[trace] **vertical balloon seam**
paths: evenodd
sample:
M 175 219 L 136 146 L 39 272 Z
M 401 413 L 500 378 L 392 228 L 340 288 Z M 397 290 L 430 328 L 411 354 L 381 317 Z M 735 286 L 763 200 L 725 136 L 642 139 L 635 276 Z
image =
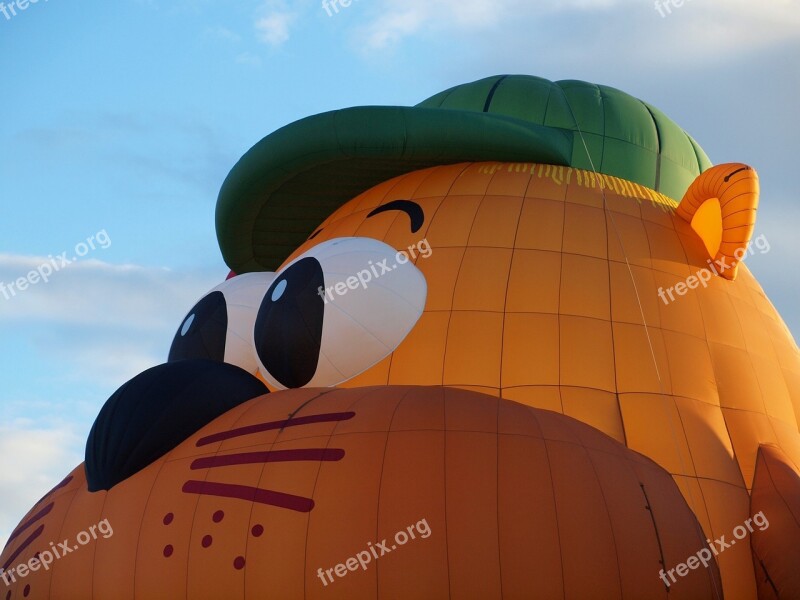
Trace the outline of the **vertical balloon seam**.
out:
M 522 213 L 524 209 L 525 199 L 532 183 L 534 177 L 529 177 L 526 184 L 526 188 L 519 205 L 519 211 L 516 218 L 514 237 L 511 249 L 511 257 L 509 261 L 508 274 L 506 278 L 506 282 L 503 307 L 503 324 L 501 328 L 501 335 L 499 365 L 498 397 L 502 398 L 503 394 L 503 360 L 504 354 L 503 349 L 505 341 L 506 318 L 510 283 L 513 266 L 514 256 L 516 249 L 516 244 L 520 227 Z M 492 175 L 492 179 L 497 176 L 497 171 Z M 499 414 L 499 402 L 498 404 L 498 416 Z
M 609 209 L 604 187 L 600 185 L 600 191 L 603 200 L 604 214 L 608 214 L 624 255 L 626 264 L 634 290 L 642 319 L 653 363 L 659 384 L 662 402 L 666 395 L 653 345 L 638 289 L 631 268 L 626 250 L 613 215 Z M 569 108 L 592 170 L 597 177 L 598 175 L 584 136 L 571 105 L 565 95 L 566 103 Z M 678 455 L 682 470 L 688 474 L 679 444 L 675 426 L 669 414 L 665 414 L 669 422 L 674 445 Z M 687 487 L 691 503 L 699 507 L 695 500 L 691 484 Z M 714 588 L 715 596 L 719 600 L 723 597 L 714 580 Z M 705 536 L 698 519 L 697 526 L 700 534 Z M 676 411 L 680 417 L 678 404 L 674 402 Z M 616 392 L 618 407 L 619 405 L 619 393 L 618 388 Z M 613 339 L 613 321 L 610 321 Z M 691 456 L 691 450 L 688 445 L 687 438 L 687 449 Z M 616 360 L 615 362 L 615 383 L 616 381 Z M 625 429 L 623 420 L 623 435 Z M 601 103 L 603 102 L 601 93 Z M 669 412 L 665 407 L 665 412 Z

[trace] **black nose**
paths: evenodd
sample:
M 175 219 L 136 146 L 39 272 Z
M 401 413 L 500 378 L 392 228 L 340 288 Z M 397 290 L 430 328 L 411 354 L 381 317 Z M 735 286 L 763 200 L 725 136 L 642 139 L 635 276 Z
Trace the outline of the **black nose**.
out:
M 266 386 L 257 378 L 237 366 L 206 359 L 192 359 L 167 363 L 151 368 L 136 376 L 117 390 L 103 406 L 90 432 L 86 447 L 85 466 L 89 491 L 109 490 L 118 483 L 132 476 L 171 450 L 211 421 L 238 405 L 268 392 Z

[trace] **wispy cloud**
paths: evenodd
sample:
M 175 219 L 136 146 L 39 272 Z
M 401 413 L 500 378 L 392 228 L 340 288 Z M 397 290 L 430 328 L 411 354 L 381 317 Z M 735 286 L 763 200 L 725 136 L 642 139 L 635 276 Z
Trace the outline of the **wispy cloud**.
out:
M 517 24 L 521 21 L 539 20 L 549 14 L 563 11 L 594 12 L 600 9 L 613 9 L 616 5 L 623 4 L 622 0 L 571 0 L 560 2 L 549 0 L 533 3 L 526 0 L 495 0 L 491 2 L 480 0 L 405 0 L 401 3 L 383 0 L 374 12 L 379 14 L 359 29 L 358 33 L 366 50 L 384 49 L 416 34 L 434 32 L 469 33 L 494 28 L 505 23 Z
M 564 26 L 569 27 L 572 38 L 583 42 L 575 45 L 583 52 L 590 47 L 603 47 L 606 59 L 617 55 L 624 60 L 641 60 L 653 63 L 693 56 L 700 60 L 715 59 L 738 54 L 791 39 L 800 39 L 800 12 L 789 0 L 767 0 L 757 3 L 741 0 L 700 0 L 685 3 L 680 9 L 674 9 L 670 18 L 661 18 L 652 3 L 632 0 L 544 0 L 535 3 L 525 0 L 405 0 L 401 3 L 383 0 L 371 11 L 372 17 L 358 28 L 356 34 L 360 45 L 366 51 L 389 48 L 409 37 L 434 33 L 473 34 L 503 27 L 507 38 L 515 39 L 515 51 L 524 45 L 527 36 L 529 48 L 551 43 L 548 32 L 553 31 L 563 36 Z M 484 45 L 484 39 L 477 35 L 473 42 L 479 47 Z M 497 47 L 498 51 L 509 52 L 505 44 Z M 495 45 L 496 38 L 490 37 L 485 43 Z M 636 47 L 638 51 L 631 54 L 630 47 Z M 552 28 L 553 23 L 559 23 L 562 27 Z
M 4 543 L 21 519 L 37 500 L 62 479 L 83 460 L 82 450 L 85 442 L 72 425 L 65 423 L 34 423 L 29 420 L 18 419 L 0 424 L 0 456 L 4 456 L 4 467 L 0 471 L 0 495 L 3 499 L 0 509 L 0 546 Z
M 107 172 L 121 171 L 129 178 L 131 170 L 138 171 L 143 182 L 157 177 L 181 184 L 187 184 L 205 192 L 215 193 L 228 165 L 237 157 L 224 154 L 219 131 L 182 115 L 157 113 L 91 112 L 72 110 L 59 115 L 59 124 L 23 129 L 14 133 L 11 138 L 19 147 L 19 152 L 35 153 L 38 160 L 46 159 L 61 164 L 66 160 L 85 161 L 89 158 L 107 163 Z M 166 162 L 155 157 L 162 156 L 164 150 L 171 150 L 173 159 Z
M 161 327 L 174 316 L 175 311 L 192 308 L 188 301 L 196 300 L 204 285 L 215 285 L 207 273 L 176 273 L 167 269 L 142 267 L 135 265 L 116 265 L 94 259 L 73 262 L 52 275 L 49 282 L 39 282 L 7 300 L 0 295 L 3 309 L 0 313 L 0 321 L 11 320 L 17 323 L 26 319 L 84 325 L 88 324 L 103 325 L 127 324 L 134 329 Z M 39 265 L 50 262 L 50 257 L 6 254 L 0 254 L 0 281 L 8 282 L 25 275 Z
M 87 260 L 72 264 L 53 274 L 49 282 L 39 282 L 7 299 L 0 295 L 0 322 L 13 323 L 15 327 L 25 327 L 27 323 L 39 329 L 33 343 L 41 364 L 56 364 L 72 373 L 75 380 L 102 382 L 117 386 L 142 370 L 165 360 L 172 336 L 186 313 L 202 295 L 224 278 L 224 271 L 217 269 L 204 272 L 178 273 L 166 269 L 148 268 L 132 265 L 113 265 L 97 260 Z M 8 283 L 50 261 L 48 257 L 0 255 L 0 281 Z
M 118 387 L 143 370 L 165 361 L 173 335 L 186 313 L 202 295 L 224 278 L 224 270 L 215 269 L 199 272 L 181 272 L 130 265 L 115 265 L 96 260 L 86 260 L 72 264 L 55 274 L 48 283 L 40 282 L 7 300 L 0 294 L 0 323 L 9 338 L 9 331 L 23 331 L 36 365 L 41 365 L 33 391 L 39 396 L 50 387 L 63 391 L 67 398 L 34 400 L 17 391 L 11 394 L 6 389 L 3 400 L 3 421 L 0 425 L 0 456 L 7 457 L 0 475 L 0 540 L 4 539 L 36 500 L 82 461 L 86 435 L 100 404 Z M 10 282 L 48 261 L 48 257 L 2 254 L 0 258 L 0 281 Z M 14 360 L 12 344 L 7 344 L 0 357 L 6 363 Z M 81 401 L 72 398 L 80 389 L 92 389 L 91 397 Z M 21 416 L 37 414 L 36 419 Z
M 255 24 L 257 35 L 259 40 L 274 47 L 284 44 L 290 38 L 290 25 L 295 21 L 296 17 L 294 13 L 283 10 L 276 10 L 265 16 L 258 18 Z
M 417 33 L 426 21 L 425 13 L 429 11 L 427 7 L 423 10 L 405 10 L 401 12 L 391 12 L 379 17 L 365 28 L 363 35 L 366 49 L 378 50 L 393 46 L 408 36 Z

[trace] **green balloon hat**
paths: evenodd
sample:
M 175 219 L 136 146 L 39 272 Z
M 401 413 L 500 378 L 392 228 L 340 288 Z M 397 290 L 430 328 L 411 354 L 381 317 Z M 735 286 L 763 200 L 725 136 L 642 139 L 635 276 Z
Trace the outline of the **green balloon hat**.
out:
M 222 254 L 229 267 L 238 273 L 276 269 L 338 207 L 367 189 L 396 176 L 427 167 L 473 161 L 536 162 L 591 170 L 632 181 L 679 200 L 695 177 L 712 165 L 704 151 L 685 131 L 655 107 L 614 88 L 573 80 L 553 82 L 535 76 L 502 74 L 445 90 L 413 107 L 365 106 L 327 112 L 296 121 L 264 137 L 237 162 L 222 185 L 216 209 L 216 228 Z

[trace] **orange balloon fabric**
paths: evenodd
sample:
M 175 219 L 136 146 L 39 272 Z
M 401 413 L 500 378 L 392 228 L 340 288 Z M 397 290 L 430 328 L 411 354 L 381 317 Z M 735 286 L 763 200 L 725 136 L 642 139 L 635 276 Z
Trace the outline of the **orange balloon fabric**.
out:
M 766 523 L 762 521 L 753 533 L 753 551 L 755 568 L 758 575 L 759 598 L 800 598 L 800 546 L 797 542 L 800 537 L 800 471 L 778 447 L 764 445 L 759 449 L 751 502 L 751 514 L 756 515 L 760 513 L 768 518 Z
M 757 173 L 749 166 L 739 163 L 733 163 L 714 166 L 701 174 L 690 186 L 677 209 L 676 214 L 691 223 L 705 243 L 710 255 L 716 260 L 723 259 L 726 269 L 720 269 L 720 275 L 728 279 L 735 279 L 742 256 L 746 255 L 747 246 L 751 239 L 754 229 L 759 197 L 759 182 Z M 713 203 L 715 207 L 714 216 L 699 224 L 696 219 L 703 208 Z
M 42 539 L 73 539 L 86 524 L 108 519 L 116 533 L 82 547 L 29 580 L 31 598 L 240 598 L 482 598 L 553 598 L 668 597 L 658 570 L 683 561 L 705 546 L 702 530 L 668 472 L 588 425 L 559 414 L 468 391 L 438 387 L 382 386 L 347 390 L 299 389 L 258 397 L 224 414 L 153 465 L 107 492 L 88 494 L 80 466 L 61 488 L 46 496 L 31 514 L 52 506 L 36 523 L 43 528 Z M 722 585 L 713 559 L 708 569 L 693 570 L 673 588 L 670 598 L 712 597 Z M 18 558 L 31 557 L 39 544 L 32 544 Z M 13 598 L 20 596 L 21 586 L 13 586 Z
M 749 496 L 758 448 L 763 443 L 780 446 L 797 466 L 800 462 L 800 352 L 788 329 L 744 263 L 735 282 L 716 275 L 703 240 L 677 212 L 677 201 L 637 184 L 617 178 L 562 166 L 501 162 L 460 164 L 417 171 L 378 185 L 343 206 L 323 223 L 317 235 L 298 249 L 294 256 L 331 237 L 367 235 L 404 250 L 425 239 L 433 252 L 414 261 L 428 280 L 427 308 L 414 329 L 393 354 L 344 386 L 414 384 L 451 386 L 478 391 L 575 417 L 654 460 L 672 474 L 710 540 L 727 534 L 749 517 Z M 752 598 L 757 594 L 751 554 L 746 544 L 740 544 L 719 555 L 725 597 Z M 421 205 L 426 219 L 419 231 L 411 233 L 406 216 L 389 212 L 367 217 L 375 208 L 402 197 Z M 756 186 L 754 173 L 735 174 Z
M 800 352 L 788 329 L 744 263 L 733 281 L 719 275 L 708 255 L 716 234 L 698 225 L 718 219 L 720 252 L 731 254 L 746 239 L 768 252 L 767 239 L 750 239 L 758 183 L 754 173 L 726 165 L 694 183 L 692 208 L 636 183 L 575 168 L 531 163 L 482 162 L 447 165 L 414 171 L 375 186 L 342 205 L 283 264 L 336 237 L 374 238 L 406 254 L 425 279 L 424 309 L 407 334 L 386 357 L 336 388 L 277 390 L 227 411 L 162 457 L 107 492 L 88 493 L 82 466 L 26 515 L 0 558 L 0 567 L 29 560 L 49 542 L 73 538 L 89 525 L 107 518 L 115 532 L 12 584 L 11 598 L 603 598 L 754 598 L 797 589 L 796 553 L 800 540 L 792 515 L 800 486 Z M 749 532 L 669 586 L 659 576 L 734 533 L 761 510 L 772 526 Z M 725 208 L 740 195 L 749 194 L 744 215 Z M 720 207 L 693 224 L 703 205 L 716 197 Z M 342 352 L 359 352 L 356 341 L 341 340 Z

